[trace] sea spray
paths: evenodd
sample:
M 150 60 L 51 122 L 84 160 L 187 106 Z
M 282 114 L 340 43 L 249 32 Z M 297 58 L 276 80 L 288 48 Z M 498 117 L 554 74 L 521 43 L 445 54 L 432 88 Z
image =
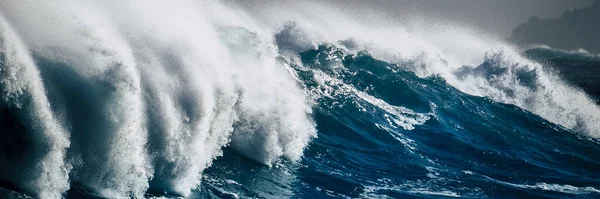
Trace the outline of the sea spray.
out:
M 13 183 L 21 189 L 40 198 L 60 198 L 62 193 L 69 189 L 69 179 L 68 174 L 71 169 L 71 165 L 65 161 L 65 154 L 70 144 L 67 132 L 52 112 L 38 71 L 26 47 L 2 15 L 0 15 L 0 87 L 2 95 L 1 107 L 3 124 L 2 128 L 3 138 L 1 142 L 3 149 L 0 153 L 0 177 L 4 180 Z
M 202 173 L 231 141 L 233 146 L 261 163 L 269 165 L 283 157 L 295 161 L 299 160 L 305 147 L 316 132 L 309 114 L 311 110 L 308 101 L 284 65 L 276 60 L 276 49 L 266 34 L 257 34 L 243 24 L 220 24 L 219 20 L 208 17 L 204 13 L 217 4 L 184 2 L 174 5 L 155 2 L 144 4 L 122 2 L 119 7 L 103 2 L 46 2 L 39 4 L 26 1 L 22 3 L 4 2 L 2 12 L 8 15 L 9 21 L 18 22 L 17 30 L 23 33 L 24 41 L 33 48 L 32 53 L 22 53 L 36 58 L 36 63 L 30 62 L 31 70 L 42 73 L 43 84 L 37 83 L 41 89 L 45 87 L 49 90 L 38 94 L 49 99 L 48 112 L 57 114 L 68 130 L 72 144 L 67 157 L 63 157 L 67 146 L 57 150 L 60 159 L 56 166 L 41 169 L 66 168 L 60 171 L 49 171 L 44 173 L 63 176 L 62 187 L 26 187 L 20 184 L 28 180 L 5 176 L 18 187 L 36 194 L 51 192 L 43 198 L 59 198 L 69 188 L 67 176 L 72 176 L 71 182 L 79 184 L 104 197 L 118 198 L 143 197 L 146 192 L 172 194 L 186 196 L 200 183 Z M 258 42 L 257 46 L 233 46 L 238 43 L 224 40 L 232 35 Z M 254 143 L 249 149 L 239 141 Z M 74 169 L 70 172 L 67 168 L 72 164 Z

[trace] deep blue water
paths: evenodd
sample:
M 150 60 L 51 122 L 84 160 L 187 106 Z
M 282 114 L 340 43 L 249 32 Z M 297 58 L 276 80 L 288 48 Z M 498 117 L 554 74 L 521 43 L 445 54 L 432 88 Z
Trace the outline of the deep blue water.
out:
M 304 68 L 296 65 L 295 69 L 308 89 L 318 93 L 322 88 L 315 81 L 315 73 L 323 73 L 341 80 L 332 86 L 335 90 L 333 94 L 318 99 L 314 114 L 319 134 L 310 145 L 300 163 L 281 162 L 272 168 L 265 167 L 239 155 L 233 150 L 227 150 L 206 173 L 200 190 L 195 193 L 196 197 L 232 198 L 231 192 L 242 198 L 386 198 L 427 198 L 450 197 L 485 198 L 600 198 L 600 145 L 598 141 L 551 123 L 536 115 L 515 106 L 495 102 L 487 98 L 472 96 L 461 92 L 450 86 L 440 77 L 419 78 L 414 73 L 401 70 L 395 65 L 377 60 L 365 53 L 350 54 L 331 46 L 322 46 L 318 49 L 301 53 Z M 344 93 L 342 83 L 386 102 L 391 111 L 368 102 L 352 92 Z M 420 115 L 428 118 L 422 125 L 414 124 L 414 129 L 406 130 L 392 120 L 402 118 L 416 118 Z M 326 64 L 333 54 L 342 61 L 343 67 L 332 68 Z M 416 112 L 398 114 L 397 107 L 404 107 Z

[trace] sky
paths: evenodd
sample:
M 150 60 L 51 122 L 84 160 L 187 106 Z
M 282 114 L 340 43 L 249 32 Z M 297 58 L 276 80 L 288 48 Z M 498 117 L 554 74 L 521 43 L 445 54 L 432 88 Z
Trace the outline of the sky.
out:
M 579 8 L 588 7 L 592 5 L 594 0 L 316 0 L 306 0 L 329 5 L 348 13 L 359 11 L 365 12 L 377 12 L 376 16 L 387 16 L 399 22 L 417 15 L 437 18 L 441 18 L 466 24 L 485 32 L 490 33 L 502 38 L 510 38 L 512 29 L 520 24 L 526 22 L 528 18 L 535 15 L 541 18 L 550 18 L 559 17 L 564 11 Z M 245 7 L 259 11 L 266 8 L 271 7 L 275 4 L 285 4 L 284 0 L 277 1 L 255 0 L 246 0 L 244 1 L 236 1 L 236 4 L 241 4 Z M 292 6 L 295 4 L 287 2 Z
M 436 16 L 472 25 L 481 30 L 504 37 L 510 37 L 513 28 L 522 23 L 526 22 L 529 17 L 534 15 L 543 18 L 552 18 L 560 16 L 564 11 L 576 8 L 592 6 L 593 0 L 378 0 L 368 1 L 350 0 L 358 5 L 370 4 L 374 8 L 389 13 L 393 13 L 395 16 L 402 17 L 401 11 L 408 9 L 424 15 Z M 337 4 L 348 0 L 337 0 Z

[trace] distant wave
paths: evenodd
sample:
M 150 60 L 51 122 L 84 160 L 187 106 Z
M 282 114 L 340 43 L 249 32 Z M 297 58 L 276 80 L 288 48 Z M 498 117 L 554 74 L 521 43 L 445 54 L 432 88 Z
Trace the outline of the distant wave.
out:
M 546 45 L 534 45 L 524 51 L 527 51 L 540 53 L 544 53 L 544 57 L 539 57 L 542 58 L 547 59 L 549 60 L 559 58 L 569 57 L 583 59 L 592 59 L 598 61 L 600 61 L 600 54 L 596 54 L 592 53 L 589 52 L 584 49 L 574 50 L 568 50 L 558 49 L 552 48 Z

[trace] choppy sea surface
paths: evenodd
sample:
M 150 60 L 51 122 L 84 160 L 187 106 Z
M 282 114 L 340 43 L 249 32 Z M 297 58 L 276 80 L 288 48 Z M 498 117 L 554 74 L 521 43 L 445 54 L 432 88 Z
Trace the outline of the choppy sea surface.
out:
M 303 22 L 287 22 L 274 30 L 266 29 L 231 8 L 213 3 L 191 4 L 187 7 L 174 7 L 154 1 L 136 13 L 137 3 L 110 11 L 111 6 L 103 3 L 52 3 L 34 6 L 3 1 L 0 9 L 0 198 L 397 198 L 600 198 L 600 109 L 591 80 L 593 76 L 569 72 L 569 67 L 592 67 L 600 65 L 598 55 L 539 47 L 521 53 L 507 44 L 481 49 L 469 49 L 468 42 L 451 52 L 433 47 L 439 39 L 412 35 L 399 29 L 400 34 L 386 42 L 374 35 L 364 35 L 322 38 Z M 468 35 L 460 38 L 483 39 Z

